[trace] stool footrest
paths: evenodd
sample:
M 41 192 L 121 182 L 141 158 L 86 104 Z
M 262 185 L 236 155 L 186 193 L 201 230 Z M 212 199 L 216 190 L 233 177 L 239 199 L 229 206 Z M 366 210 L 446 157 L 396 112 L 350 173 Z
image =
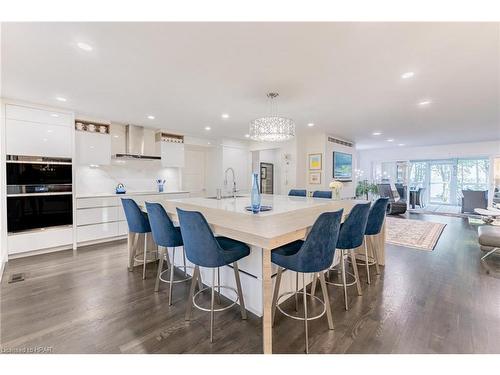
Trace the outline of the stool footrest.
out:
M 306 293 L 306 295 L 311 297 L 315 299 L 321 303 L 323 307 L 323 309 L 321 313 L 312 317 L 308 317 L 307 319 L 286 313 L 280 306 L 280 301 L 283 297 L 288 296 L 294 295 L 296 293 L 293 291 L 291 292 L 287 292 L 280 295 L 277 299 L 276 304 L 276 308 L 282 313 L 286 316 L 293 319 L 298 320 L 304 321 L 305 320 L 309 321 L 321 318 L 326 312 L 326 307 L 327 309 L 325 302 L 318 297 L 310 293 Z
M 219 312 L 224 311 L 232 307 L 238 303 L 239 299 L 238 293 L 236 289 L 228 286 L 218 285 L 217 285 L 212 286 L 216 289 L 225 289 L 230 290 L 234 292 L 236 296 L 236 300 L 231 304 L 226 307 L 221 308 L 212 310 L 215 312 Z M 193 304 L 197 309 L 208 312 L 211 312 L 211 309 L 202 307 L 203 306 L 198 305 L 196 301 L 196 297 L 205 291 L 213 289 L 210 287 L 205 287 L 193 295 Z

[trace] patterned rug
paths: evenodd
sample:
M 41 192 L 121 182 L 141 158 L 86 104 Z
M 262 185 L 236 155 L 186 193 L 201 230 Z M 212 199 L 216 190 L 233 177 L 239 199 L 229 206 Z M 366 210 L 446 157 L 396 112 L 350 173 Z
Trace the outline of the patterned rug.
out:
M 395 245 L 419 249 L 429 251 L 433 251 L 446 225 L 444 224 L 425 221 L 399 218 L 387 217 L 386 220 L 386 242 Z

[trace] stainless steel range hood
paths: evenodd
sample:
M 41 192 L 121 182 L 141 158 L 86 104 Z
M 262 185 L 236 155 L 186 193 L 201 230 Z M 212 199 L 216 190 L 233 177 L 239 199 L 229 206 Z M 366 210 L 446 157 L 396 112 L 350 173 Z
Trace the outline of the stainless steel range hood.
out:
M 118 153 L 114 155 L 114 158 L 119 159 L 149 160 L 161 160 L 161 156 L 156 156 L 152 150 L 146 150 L 145 134 L 144 127 L 140 126 L 132 125 L 126 125 L 125 130 L 125 153 Z

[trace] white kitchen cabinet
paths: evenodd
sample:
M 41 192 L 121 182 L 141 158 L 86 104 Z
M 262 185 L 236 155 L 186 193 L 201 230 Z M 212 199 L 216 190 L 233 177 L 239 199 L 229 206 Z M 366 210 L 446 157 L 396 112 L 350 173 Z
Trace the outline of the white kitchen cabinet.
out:
M 73 128 L 69 126 L 45 124 L 18 120 L 6 119 L 6 154 L 15 155 L 58 157 L 72 157 L 72 146 Z
M 77 225 L 86 225 L 90 224 L 120 221 L 118 213 L 120 209 L 119 207 L 95 207 L 97 208 L 77 209 Z
M 44 228 L 46 229 L 17 233 L 9 234 L 7 239 L 8 243 L 8 249 L 9 255 L 18 254 L 33 251 L 61 247 L 66 247 L 70 248 L 73 242 L 73 230 L 72 226 L 61 226 L 63 227 Z
M 8 104 L 6 107 L 6 117 L 7 119 L 24 121 L 29 122 L 33 122 L 43 124 L 67 126 L 72 126 L 73 120 L 73 116 L 68 113 L 64 113 L 56 111 L 52 111 L 24 106 L 18 105 L 14 105 Z
M 161 151 L 161 160 L 162 166 L 167 167 L 184 167 L 185 163 L 184 144 L 182 143 L 175 143 L 163 141 L 159 142 Z
M 102 207 L 108 207 L 117 206 L 121 203 L 118 197 L 106 197 L 84 198 L 77 198 L 77 209 L 83 208 Z
M 82 242 L 99 240 L 105 238 L 114 237 L 118 236 L 118 222 L 110 222 L 108 223 L 104 223 L 88 225 L 80 226 L 77 227 L 77 242 L 80 243 Z
M 111 135 L 108 134 L 94 133 L 82 131 L 76 131 L 76 162 L 81 165 L 107 165 L 111 164 Z

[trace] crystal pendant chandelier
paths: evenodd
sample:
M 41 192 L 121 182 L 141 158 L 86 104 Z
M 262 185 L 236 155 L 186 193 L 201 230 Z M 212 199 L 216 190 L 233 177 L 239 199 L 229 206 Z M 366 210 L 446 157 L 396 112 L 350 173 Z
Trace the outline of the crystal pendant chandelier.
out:
M 268 93 L 267 96 L 269 98 L 271 110 L 269 116 L 256 119 L 250 123 L 250 131 L 249 129 L 250 138 L 257 141 L 272 142 L 280 142 L 289 140 L 295 136 L 295 124 L 293 120 L 288 118 L 282 117 L 277 115 L 275 100 L 279 93 Z

